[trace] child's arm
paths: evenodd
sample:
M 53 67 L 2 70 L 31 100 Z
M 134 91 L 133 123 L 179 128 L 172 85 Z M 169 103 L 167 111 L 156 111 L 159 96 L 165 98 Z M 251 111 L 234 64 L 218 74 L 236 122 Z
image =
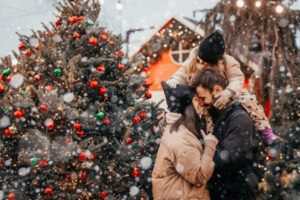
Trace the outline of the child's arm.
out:
M 244 78 L 245 78 L 243 73 L 240 69 L 240 64 L 232 57 L 228 55 L 224 55 L 225 63 L 225 68 L 227 77 L 229 82 L 228 85 L 225 90 L 224 90 L 217 96 L 214 97 L 219 99 L 214 103 L 215 108 L 221 109 L 229 102 L 231 97 L 234 95 L 238 95 L 244 84 Z
M 194 60 L 196 57 L 198 49 L 196 46 L 194 49 L 192 49 L 187 60 L 183 63 L 182 67 L 172 75 L 172 76 L 167 82 L 168 85 L 175 88 L 176 84 L 188 84 L 187 80 L 188 72 L 188 68 L 189 68 L 192 63 L 193 65 Z

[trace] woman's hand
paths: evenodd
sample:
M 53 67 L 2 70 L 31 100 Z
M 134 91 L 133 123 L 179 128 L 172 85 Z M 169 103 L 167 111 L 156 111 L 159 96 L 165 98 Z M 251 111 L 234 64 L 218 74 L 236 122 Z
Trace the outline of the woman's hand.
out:
M 212 141 L 217 144 L 218 142 L 218 140 L 212 133 L 206 134 L 205 133 L 202 129 L 200 131 L 203 137 L 205 145 L 208 141 Z

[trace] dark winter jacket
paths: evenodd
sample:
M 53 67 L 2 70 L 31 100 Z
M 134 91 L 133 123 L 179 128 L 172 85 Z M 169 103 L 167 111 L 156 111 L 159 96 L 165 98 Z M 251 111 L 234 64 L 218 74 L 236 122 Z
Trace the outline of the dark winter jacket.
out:
M 256 199 L 258 183 L 258 179 L 255 166 L 257 166 L 256 161 L 258 142 L 257 132 L 253 122 L 249 115 L 239 103 L 232 103 L 220 111 L 213 108 L 209 110 L 214 122 L 214 134 L 219 141 L 214 158 L 215 165 L 215 169 L 212 177 L 208 183 L 209 190 L 211 196 L 211 200 L 217 200 L 221 199 L 226 200 L 249 200 Z

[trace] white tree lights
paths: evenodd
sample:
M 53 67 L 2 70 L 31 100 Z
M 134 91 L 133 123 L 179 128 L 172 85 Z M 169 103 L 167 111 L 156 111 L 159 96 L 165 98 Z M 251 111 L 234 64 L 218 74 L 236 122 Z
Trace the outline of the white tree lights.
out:
M 275 9 L 276 13 L 280 13 L 279 14 L 283 12 L 284 11 L 284 7 L 281 4 L 274 1 L 267 1 L 266 3 L 267 5 L 276 6 Z M 236 0 L 236 6 L 240 8 L 247 7 L 246 2 L 245 4 L 245 0 Z M 263 2 L 261 1 L 263 0 L 256 0 L 255 3 L 255 7 L 259 8 L 261 7 Z M 250 1 L 251 3 L 253 2 L 251 1 Z

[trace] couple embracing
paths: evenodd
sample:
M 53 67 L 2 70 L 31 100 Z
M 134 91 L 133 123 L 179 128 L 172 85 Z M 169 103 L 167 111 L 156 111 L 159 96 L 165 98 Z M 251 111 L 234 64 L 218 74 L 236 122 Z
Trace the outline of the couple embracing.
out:
M 187 61 L 166 83 L 162 82 L 167 102 L 169 112 L 166 117 L 167 125 L 161 140 L 152 176 L 153 194 L 155 200 L 167 200 L 210 199 L 215 200 L 219 199 L 230 200 L 250 200 L 258 198 L 257 186 L 259 180 L 255 173 L 256 163 L 256 153 L 259 141 L 258 134 L 266 146 L 279 143 L 282 139 L 273 133 L 269 121 L 265 116 L 263 109 L 256 100 L 255 96 L 250 95 L 248 91 L 243 89 L 244 77 L 239 65 L 235 59 L 225 53 L 225 45 L 221 31 L 215 31 L 201 42 L 199 46 L 192 50 Z

